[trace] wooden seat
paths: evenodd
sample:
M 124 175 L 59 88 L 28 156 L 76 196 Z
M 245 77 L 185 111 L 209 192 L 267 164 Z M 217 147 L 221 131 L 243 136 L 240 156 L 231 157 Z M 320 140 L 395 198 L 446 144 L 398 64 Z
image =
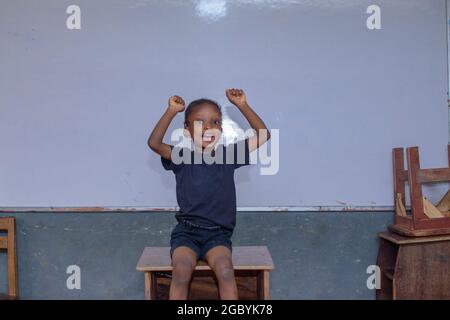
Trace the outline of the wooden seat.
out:
M 0 251 L 6 250 L 7 256 L 8 289 L 8 292 L 5 294 L 0 294 L 0 300 L 11 300 L 18 299 L 18 282 L 17 261 L 16 246 L 15 221 L 15 217 L 0 217 L 0 232 L 7 232 L 6 236 L 0 234 Z
M 238 289 L 238 294 L 240 299 L 270 299 L 270 271 L 274 269 L 274 265 L 269 251 L 266 246 L 241 246 L 237 247 L 233 247 L 232 257 Z M 166 289 L 170 283 L 172 268 L 169 247 L 146 247 L 143 252 L 138 262 L 136 269 L 144 273 L 145 285 L 145 298 L 149 300 L 152 299 L 161 299 L 167 297 L 158 292 L 158 288 Z M 201 261 L 197 264 L 194 272 L 191 288 L 190 299 L 218 298 L 218 293 L 212 270 L 205 262 Z

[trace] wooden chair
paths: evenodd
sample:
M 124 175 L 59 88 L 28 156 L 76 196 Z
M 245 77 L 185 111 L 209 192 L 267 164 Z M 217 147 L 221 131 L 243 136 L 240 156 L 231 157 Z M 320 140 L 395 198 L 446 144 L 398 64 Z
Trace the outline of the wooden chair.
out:
M 266 300 L 270 299 L 270 271 L 274 269 L 273 261 L 267 247 L 263 246 L 239 246 L 233 248 L 232 258 L 238 290 L 239 299 L 257 299 Z M 145 286 L 145 297 L 147 300 L 156 299 L 167 299 L 172 270 L 169 247 L 146 247 L 143 252 L 138 262 L 136 270 L 144 272 Z M 189 299 L 219 299 L 216 283 L 211 268 L 203 262 L 199 262 L 196 267 L 193 276 Z
M 18 299 L 18 281 L 17 262 L 16 245 L 15 222 L 15 217 L 0 217 L 0 232 L 7 232 L 6 236 L 0 235 L 0 251 L 6 250 L 7 256 L 8 287 L 8 294 L 0 294 L 0 300 L 11 300 Z
M 413 236 L 415 237 L 437 235 L 450 234 L 450 190 L 436 206 L 423 196 L 422 191 L 422 185 L 429 183 L 446 182 L 450 181 L 450 167 L 444 168 L 420 169 L 419 151 L 418 147 L 410 147 L 406 149 L 407 157 L 407 169 L 404 168 L 404 148 L 393 148 L 393 155 L 394 196 L 395 208 L 395 224 L 388 227 L 390 230 L 404 236 Z M 406 209 L 405 190 L 405 183 L 408 183 L 411 202 L 409 215 Z M 447 146 L 448 157 L 450 162 L 450 146 Z

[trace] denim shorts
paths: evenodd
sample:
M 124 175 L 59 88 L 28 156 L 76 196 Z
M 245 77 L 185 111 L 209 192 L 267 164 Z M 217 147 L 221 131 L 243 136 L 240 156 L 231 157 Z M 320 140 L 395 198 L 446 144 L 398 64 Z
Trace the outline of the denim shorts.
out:
M 193 250 L 196 254 L 198 260 L 206 261 L 206 253 L 211 249 L 217 246 L 225 246 L 232 252 L 232 245 L 231 238 L 233 231 L 218 226 L 214 228 L 199 226 L 186 221 L 180 220 L 173 230 L 172 229 L 170 244 L 171 247 L 170 252 L 170 256 L 172 257 L 173 252 L 177 247 L 186 246 Z

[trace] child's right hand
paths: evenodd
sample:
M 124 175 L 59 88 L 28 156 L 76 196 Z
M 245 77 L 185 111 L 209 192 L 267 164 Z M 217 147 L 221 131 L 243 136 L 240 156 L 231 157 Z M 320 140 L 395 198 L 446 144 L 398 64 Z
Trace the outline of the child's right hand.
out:
M 169 98 L 168 104 L 168 108 L 176 112 L 183 112 L 185 108 L 185 103 L 183 99 L 179 96 L 175 95 Z

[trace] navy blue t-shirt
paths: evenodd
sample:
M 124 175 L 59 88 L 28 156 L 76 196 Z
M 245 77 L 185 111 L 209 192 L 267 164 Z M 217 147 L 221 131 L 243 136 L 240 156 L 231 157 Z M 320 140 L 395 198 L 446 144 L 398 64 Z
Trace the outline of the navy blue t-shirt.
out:
M 222 144 L 217 146 L 210 154 L 217 159 L 202 157 L 202 153 L 190 149 L 171 146 L 174 154 L 179 155 L 176 159 L 167 160 L 161 157 L 163 167 L 174 172 L 176 179 L 176 191 L 177 201 L 180 208 L 176 215 L 177 220 L 183 219 L 204 226 L 220 226 L 230 230 L 234 229 L 236 222 L 236 195 L 234 177 L 234 171 L 239 167 L 250 164 L 248 138 L 226 146 Z

